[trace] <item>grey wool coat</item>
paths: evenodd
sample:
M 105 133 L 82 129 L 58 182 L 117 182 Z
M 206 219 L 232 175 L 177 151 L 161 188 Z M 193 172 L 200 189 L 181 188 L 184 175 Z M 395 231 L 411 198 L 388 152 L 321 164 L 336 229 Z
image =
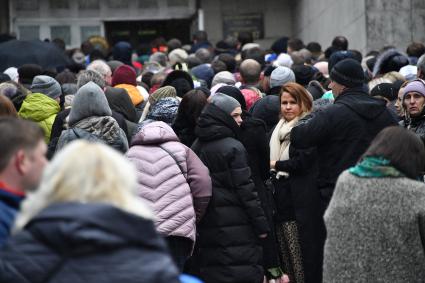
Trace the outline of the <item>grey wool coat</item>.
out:
M 323 282 L 425 282 L 425 259 L 424 250 L 425 220 L 425 184 L 406 178 L 359 178 L 346 171 L 339 176 L 334 194 L 325 215 L 325 221 L 327 229 L 327 238 L 325 246 Z

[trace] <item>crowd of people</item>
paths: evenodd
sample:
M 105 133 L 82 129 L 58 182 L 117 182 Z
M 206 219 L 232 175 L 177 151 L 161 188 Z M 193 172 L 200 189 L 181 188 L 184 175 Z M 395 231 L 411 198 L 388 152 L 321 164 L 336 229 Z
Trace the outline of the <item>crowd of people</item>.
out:
M 119 41 L 108 51 L 85 42 L 80 49 L 67 50 L 70 65 L 44 69 L 35 63 L 9 67 L 0 74 L 0 265 L 0 282 L 199 282 L 197 278 L 207 283 L 316 282 L 424 282 L 425 276 L 425 44 L 413 41 L 404 53 L 391 45 L 364 54 L 349 47 L 349 40 L 338 35 L 324 51 L 318 42 L 305 43 L 297 38 L 280 37 L 269 49 L 256 43 L 249 34 L 241 33 L 237 39 L 230 36 L 212 46 L 203 30 L 195 33 L 192 45 L 184 45 L 177 39 L 156 39 L 150 46 L 134 49 L 129 42 Z

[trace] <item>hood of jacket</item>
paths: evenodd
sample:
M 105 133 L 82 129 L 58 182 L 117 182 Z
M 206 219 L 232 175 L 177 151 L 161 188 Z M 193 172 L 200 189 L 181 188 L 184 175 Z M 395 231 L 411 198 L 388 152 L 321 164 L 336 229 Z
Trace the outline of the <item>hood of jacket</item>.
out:
M 34 93 L 27 96 L 23 102 L 21 107 L 19 111 L 19 116 L 25 119 L 29 119 L 38 122 L 45 120 L 51 116 L 56 114 L 60 111 L 60 107 L 57 101 L 43 94 L 39 93 Z
M 372 97 L 365 92 L 362 86 L 358 88 L 349 89 L 340 94 L 335 100 L 334 104 L 342 104 L 346 106 L 355 112 L 360 116 L 368 120 L 374 119 L 380 115 L 387 109 L 386 105 L 384 100 Z
M 45 209 L 28 223 L 24 228 L 29 230 L 45 243 L 55 250 L 74 253 L 95 251 L 101 249 L 112 248 L 131 245 L 147 247 L 153 249 L 163 249 L 164 245 L 162 241 L 157 235 L 152 221 L 140 217 L 117 208 L 110 205 L 97 203 L 85 204 L 71 202 L 65 203 L 57 203 L 50 206 Z
M 179 141 L 177 136 L 169 125 L 161 121 L 156 121 L 144 125 L 135 135 L 132 140 L 131 146 L 137 145 L 160 144 L 171 141 Z
M 204 109 L 199 118 L 198 123 L 195 129 L 195 133 L 198 138 L 202 141 L 210 141 L 224 138 L 228 137 L 237 138 L 239 135 L 240 129 L 239 127 L 232 117 L 213 104 L 207 104 Z
M 89 82 L 80 88 L 75 96 L 73 100 L 73 104 L 69 116 L 69 125 L 72 126 L 77 123 L 83 119 L 93 116 L 111 116 L 112 112 L 109 106 L 108 102 L 102 89 L 93 82 Z
M 128 94 L 125 89 L 119 88 L 107 87 L 105 91 L 105 95 L 111 109 L 112 110 L 121 114 L 128 120 L 132 122 L 137 122 L 137 116 L 136 111 L 132 102 Z

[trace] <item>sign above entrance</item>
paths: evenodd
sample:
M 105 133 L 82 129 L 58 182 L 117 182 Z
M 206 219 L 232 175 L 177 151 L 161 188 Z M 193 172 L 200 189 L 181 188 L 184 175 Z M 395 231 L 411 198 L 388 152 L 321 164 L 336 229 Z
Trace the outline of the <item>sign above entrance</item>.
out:
M 241 32 L 248 32 L 252 33 L 254 39 L 260 39 L 264 38 L 264 22 L 262 13 L 246 13 L 242 14 L 223 15 L 223 36 L 231 35 L 236 36 Z

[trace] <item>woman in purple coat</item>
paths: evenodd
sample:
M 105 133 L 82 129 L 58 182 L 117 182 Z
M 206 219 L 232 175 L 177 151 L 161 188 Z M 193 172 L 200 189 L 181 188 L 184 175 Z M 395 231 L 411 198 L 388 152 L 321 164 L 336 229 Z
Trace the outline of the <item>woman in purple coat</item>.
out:
M 191 149 L 179 142 L 178 138 L 170 126 L 163 122 L 153 122 L 144 125 L 134 137 L 129 150 L 126 155 L 135 166 L 137 170 L 139 195 L 149 203 L 154 211 L 156 218 L 155 225 L 159 233 L 166 238 L 172 255 L 181 271 L 186 260 L 190 255 L 196 239 L 196 224 L 201 218 L 207 207 L 212 191 L 212 187 L 208 169 Z

